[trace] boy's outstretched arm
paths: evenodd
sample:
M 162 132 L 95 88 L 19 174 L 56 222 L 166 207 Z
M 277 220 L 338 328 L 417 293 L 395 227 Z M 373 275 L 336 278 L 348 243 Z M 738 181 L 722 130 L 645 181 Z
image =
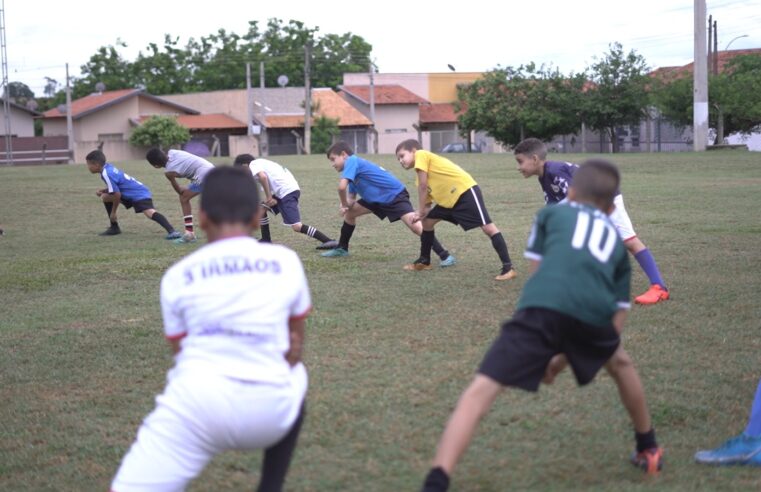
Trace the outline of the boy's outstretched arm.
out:
M 290 346 L 288 352 L 286 352 L 285 357 L 291 366 L 293 366 L 302 361 L 303 344 L 304 340 L 305 326 L 306 322 L 304 317 L 292 318 L 289 321 L 289 328 Z
M 349 181 L 345 178 L 341 178 L 339 182 L 338 188 L 338 192 L 341 208 L 348 210 L 351 205 L 348 194 L 347 190 L 349 185 Z
M 167 172 L 166 174 L 165 172 L 165 177 L 169 180 L 171 185 L 177 194 L 181 195 L 183 191 L 183 188 L 177 183 L 176 178 L 177 177 L 176 173 L 172 172 Z
M 418 191 L 419 205 L 414 222 L 421 220 L 427 215 L 428 211 L 428 172 L 418 169 L 416 169 L 418 180 Z
M 257 179 L 261 185 L 265 195 L 264 203 L 268 205 L 274 205 L 273 200 L 274 200 L 269 183 L 269 180 L 267 175 L 264 171 L 260 171 L 257 175 Z

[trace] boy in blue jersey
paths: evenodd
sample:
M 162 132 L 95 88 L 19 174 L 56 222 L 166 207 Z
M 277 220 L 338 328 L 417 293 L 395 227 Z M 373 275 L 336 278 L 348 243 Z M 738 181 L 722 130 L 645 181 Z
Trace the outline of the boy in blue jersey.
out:
M 578 166 L 571 163 L 546 160 L 547 154 L 547 147 L 541 140 L 534 138 L 528 138 L 519 143 L 514 150 L 515 157 L 518 163 L 518 170 L 525 178 L 537 176 L 544 193 L 546 203 L 553 204 L 564 200 Z M 651 286 L 645 293 L 635 297 L 635 302 L 644 305 L 649 305 L 670 299 L 670 293 L 664 282 L 657 264 L 651 252 L 639 238 L 633 228 L 632 222 L 626 211 L 621 193 L 618 189 L 614 201 L 614 209 L 611 215 L 611 219 L 619 232 L 627 249 L 635 258 L 644 272 L 648 276 Z
M 533 273 L 526 283 L 513 318 L 503 325 L 501 332 L 485 356 L 475 378 L 460 398 L 441 438 L 433 464 L 423 487 L 424 492 L 447 491 L 451 473 L 470 441 L 480 420 L 487 412 L 502 389 L 508 385 L 535 392 L 551 369 L 551 361 L 560 356 L 566 357 L 580 386 L 591 382 L 603 366 L 617 383 L 621 400 L 629 414 L 635 430 L 636 450 L 630 459 L 633 464 L 651 474 L 657 474 L 662 465 L 662 449 L 657 445 L 641 382 L 631 359 L 621 346 L 620 336 L 629 302 L 630 265 L 622 240 L 608 217 L 620 179 L 617 168 L 606 161 L 590 161 L 579 168 L 568 192 L 570 202 L 540 210 L 531 231 L 525 256 L 531 260 Z
M 341 204 L 339 212 L 344 219 L 337 248 L 321 254 L 326 257 L 340 257 L 349 255 L 349 242 L 356 226 L 356 218 L 373 212 L 381 221 L 386 217 L 391 223 L 400 220 L 417 236 L 421 236 L 423 228 L 420 221 L 414 221 L 414 209 L 410 201 L 408 192 L 403 183 L 392 174 L 378 165 L 354 155 L 353 149 L 346 142 L 338 141 L 327 150 L 326 154 L 334 169 L 341 174 L 338 189 L 338 193 Z M 455 258 L 434 238 L 432 247 L 441 260 L 440 267 L 447 267 L 456 264 Z M 432 266 L 427 265 L 428 270 Z
M 120 204 L 124 205 L 127 209 L 134 208 L 135 213 L 143 212 L 145 216 L 161 225 L 167 232 L 166 239 L 173 240 L 182 237 L 175 230 L 164 216 L 155 210 L 150 190 L 143 184 L 106 161 L 104 153 L 99 150 L 95 150 L 86 155 L 86 162 L 89 171 L 94 174 L 99 174 L 106 185 L 106 188 L 97 190 L 96 195 L 100 197 L 107 211 L 111 226 L 99 235 L 104 236 L 119 235 L 121 231 L 117 219 L 117 209 Z

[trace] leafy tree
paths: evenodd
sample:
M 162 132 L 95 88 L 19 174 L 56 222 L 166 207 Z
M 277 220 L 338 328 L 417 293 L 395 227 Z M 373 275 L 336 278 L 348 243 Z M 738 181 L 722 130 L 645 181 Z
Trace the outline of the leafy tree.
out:
M 161 148 L 168 148 L 173 146 L 182 144 L 190 140 L 190 134 L 188 129 L 179 124 L 174 116 L 159 116 L 157 115 L 150 118 L 134 130 L 129 139 L 130 144 L 141 147 L 148 147 L 157 146 Z
M 74 80 L 72 98 L 76 99 L 92 93 L 96 91 L 96 85 L 100 82 L 104 83 L 108 90 L 114 90 L 132 88 L 137 85 L 137 80 L 134 74 L 134 67 L 132 63 L 122 58 L 117 49 L 128 46 L 122 40 L 116 40 L 116 46 L 112 45 L 100 47 L 96 53 L 92 55 L 87 63 L 81 66 L 82 77 Z
M 59 85 L 58 81 L 50 77 L 45 76 L 46 83 L 43 91 L 46 97 L 50 98 L 54 96 L 58 89 Z
M 557 70 L 532 63 L 515 69 L 511 67 L 499 68 L 485 74 L 483 78 L 467 86 L 458 87 L 458 102 L 455 110 L 466 109 L 458 119 L 458 125 L 466 131 L 477 130 L 485 131 L 502 144 L 514 145 L 527 136 L 548 140 L 556 135 L 576 132 L 580 125 L 580 96 L 584 83 L 583 75 L 564 76 Z
M 3 98 L 8 97 L 9 101 L 13 101 L 17 104 L 24 105 L 29 100 L 34 99 L 34 92 L 25 84 L 21 82 L 9 82 L 4 91 Z
M 633 50 L 626 55 L 620 42 L 609 45 L 609 52 L 587 69 L 587 74 L 593 83 L 584 94 L 584 104 L 583 119 L 591 128 L 607 134 L 613 143 L 613 153 L 618 151 L 616 128 L 621 126 L 638 124 L 644 116 L 649 105 L 648 84 L 648 68 L 644 58 Z
M 715 143 L 722 143 L 724 135 L 735 133 L 751 133 L 761 125 L 761 55 L 742 55 L 734 58 L 727 63 L 722 73 L 709 77 L 709 125 L 717 130 Z M 669 78 L 659 80 L 653 93 L 653 101 L 664 117 L 676 125 L 685 127 L 693 124 L 693 79 L 688 71 Z
M 310 150 L 312 154 L 319 154 L 327 152 L 327 149 L 332 145 L 334 137 L 340 136 L 340 130 L 338 124 L 340 119 L 334 119 L 324 116 L 320 116 L 314 119 L 311 129 L 311 146 Z
M 318 36 L 319 29 L 306 27 L 303 22 L 291 20 L 286 23 L 274 18 L 268 21 L 266 28 L 263 32 L 256 21 L 250 21 L 247 31 L 241 35 L 221 29 L 210 35 L 191 39 L 182 47 L 176 37 L 166 34 L 162 46 L 152 42 L 139 53 L 135 62 L 126 61 L 118 51 L 127 45 L 118 39 L 115 45 L 101 47 L 82 68 L 82 77 L 74 83 L 74 98 L 94 92 L 96 83 L 102 82 L 111 90 L 143 86 L 152 94 L 181 93 L 243 88 L 246 82 L 245 63 L 252 63 L 253 85 L 258 85 L 259 61 L 265 62 L 265 82 L 268 87 L 276 87 L 279 74 L 287 75 L 292 85 L 304 86 L 304 72 L 305 44 L 312 44 L 311 84 L 316 87 L 334 87 L 341 83 L 343 72 L 367 71 L 372 47 L 360 37 L 352 34 Z

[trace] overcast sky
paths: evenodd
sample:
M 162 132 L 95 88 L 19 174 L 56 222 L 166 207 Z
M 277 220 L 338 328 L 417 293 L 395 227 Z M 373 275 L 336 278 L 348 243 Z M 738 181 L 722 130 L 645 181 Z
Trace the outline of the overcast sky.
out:
M 129 46 L 119 50 L 130 61 L 151 42 L 162 44 L 165 33 L 180 37 L 182 46 L 190 38 L 206 36 L 221 28 L 243 35 L 250 20 L 258 20 L 263 31 L 268 19 L 299 20 L 323 34 L 356 33 L 372 45 L 372 55 L 382 73 L 447 72 L 449 63 L 459 71 L 484 71 L 500 66 L 516 66 L 530 62 L 552 64 L 565 73 L 582 70 L 607 51 L 609 43 L 617 41 L 643 55 L 651 68 L 689 63 L 693 56 L 693 0 L 576 0 L 537 0 L 521 2 L 500 0 L 435 1 L 411 0 L 348 1 L 314 0 L 219 0 L 213 3 L 188 0 L 130 0 L 123 2 L 80 0 L 4 0 L 9 81 L 22 81 L 41 97 L 46 76 L 65 82 L 65 63 L 69 63 L 71 76 L 80 76 L 80 68 L 98 48 L 123 40 Z M 719 48 L 761 48 L 761 0 L 707 0 L 708 11 L 718 23 Z

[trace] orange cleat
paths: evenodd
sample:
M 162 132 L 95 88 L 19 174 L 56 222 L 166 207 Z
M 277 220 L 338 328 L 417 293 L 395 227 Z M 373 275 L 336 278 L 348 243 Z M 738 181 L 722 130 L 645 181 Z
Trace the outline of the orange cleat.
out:
M 643 305 L 650 305 L 655 304 L 662 301 L 668 300 L 670 296 L 669 291 L 657 284 L 653 284 L 646 292 L 635 298 L 635 303 Z
M 658 475 L 662 468 L 663 464 L 663 449 L 659 447 L 655 447 L 643 451 L 639 453 L 635 451 L 632 455 L 630 461 L 633 465 L 643 470 L 648 475 Z
M 416 271 L 431 270 L 433 266 L 429 263 L 425 263 L 419 259 L 412 263 L 404 265 L 403 270 L 408 271 Z
M 495 280 L 500 281 L 504 281 L 513 279 L 517 277 L 517 272 L 513 269 L 510 270 L 499 275 L 495 277 Z

